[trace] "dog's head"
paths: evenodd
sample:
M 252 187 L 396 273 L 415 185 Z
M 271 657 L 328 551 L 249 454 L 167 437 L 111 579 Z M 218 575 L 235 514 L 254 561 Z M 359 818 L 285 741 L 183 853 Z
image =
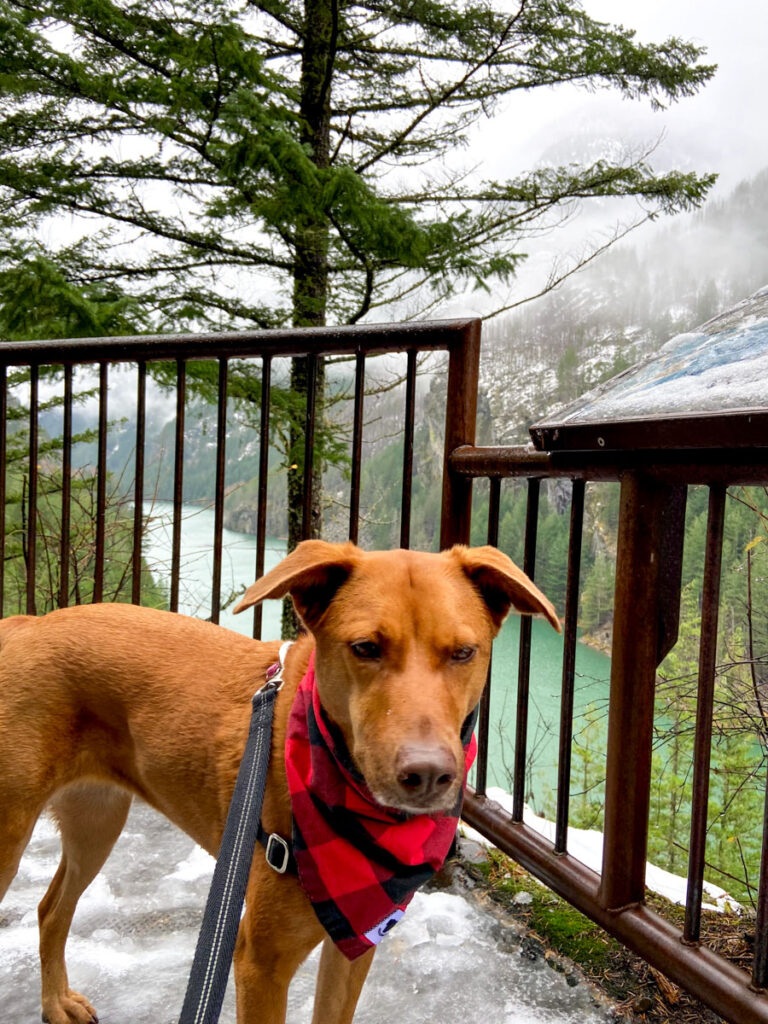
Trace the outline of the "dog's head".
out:
M 384 805 L 410 812 L 438 812 L 454 807 L 464 777 L 461 726 L 479 700 L 485 683 L 492 641 L 511 608 L 523 614 L 543 615 L 559 632 L 560 626 L 553 606 L 518 567 L 505 555 L 493 547 L 467 548 L 459 545 L 438 555 L 409 551 L 365 552 L 351 543 L 333 544 L 317 540 L 303 542 L 287 558 L 248 589 L 235 611 L 290 593 L 299 616 L 315 638 L 317 691 L 325 711 L 342 731 L 350 753 L 375 798 Z

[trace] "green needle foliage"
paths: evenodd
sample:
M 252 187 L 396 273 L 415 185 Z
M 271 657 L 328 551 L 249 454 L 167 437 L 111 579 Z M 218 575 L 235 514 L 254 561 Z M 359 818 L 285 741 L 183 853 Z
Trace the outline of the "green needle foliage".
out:
M 559 211 L 583 200 L 636 197 L 646 218 L 700 204 L 715 177 L 676 171 L 655 173 L 645 156 L 627 150 L 585 166 L 542 167 L 503 181 L 485 178 L 467 150 L 472 128 L 514 93 L 574 83 L 590 90 L 610 89 L 660 108 L 697 91 L 715 72 L 698 47 L 673 37 L 659 44 L 642 44 L 629 29 L 594 21 L 576 0 L 519 0 L 511 4 L 430 0 L 184 0 L 0 0 L 0 332 L 9 338 L 34 335 L 29 294 L 11 288 L 9 275 L 42 270 L 46 303 L 45 332 L 80 333 L 321 325 L 356 322 L 375 315 L 426 316 L 454 292 L 471 286 L 490 290 L 514 276 L 531 234 L 556 225 Z M 300 538 L 303 478 L 301 458 L 307 366 L 295 359 L 290 386 L 297 398 L 285 448 L 289 477 L 289 546 Z M 324 374 L 320 367 L 318 407 L 323 408 Z
M 657 174 L 635 154 L 582 166 L 542 168 L 506 181 L 484 180 L 459 157 L 473 125 L 513 92 L 570 83 L 613 89 L 660 107 L 697 91 L 714 73 L 697 47 L 674 38 L 655 46 L 638 43 L 631 31 L 592 20 L 575 0 L 524 0 L 507 11 L 484 3 L 395 2 L 186 0 L 130 3 L 5 0 L 0 4 L 0 227 L 4 234 L 4 271 L 20 259 L 19 238 L 50 250 L 71 282 L 84 290 L 114 288 L 139 297 L 157 327 L 308 324 L 357 321 L 375 308 L 408 299 L 414 313 L 423 313 L 459 286 L 509 279 L 522 256 L 520 240 L 564 203 L 593 197 L 638 196 L 650 213 L 671 212 L 700 203 L 713 178 L 676 172 Z M 61 213 L 76 216 L 76 229 L 63 221 L 63 246 L 34 232 Z

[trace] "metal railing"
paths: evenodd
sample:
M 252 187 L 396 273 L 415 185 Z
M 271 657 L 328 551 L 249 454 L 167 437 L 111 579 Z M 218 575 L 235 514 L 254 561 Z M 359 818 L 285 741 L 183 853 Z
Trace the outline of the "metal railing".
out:
M 535 876 L 662 972 L 734 1024 L 768 1023 L 768 857 L 764 846 L 760 875 L 752 975 L 748 975 L 701 943 L 701 916 L 710 769 L 720 571 L 726 486 L 768 482 L 768 448 L 709 449 L 698 452 L 672 449 L 629 453 L 545 454 L 529 448 L 480 448 L 468 446 L 453 451 L 448 462 L 450 479 L 490 478 L 489 542 L 497 542 L 500 482 L 504 478 L 528 478 L 528 499 L 524 570 L 535 578 L 536 529 L 540 482 L 553 477 L 572 481 L 555 832 L 552 844 L 522 822 L 528 733 L 531 622 L 522 622 L 519 659 L 512 812 L 508 813 L 485 796 L 489 723 L 490 689 L 486 687 L 480 720 L 479 761 L 475 791 L 468 796 L 462 817 Z M 682 931 L 644 905 L 657 668 L 677 640 L 686 491 L 692 483 L 709 487 L 709 508 L 702 602 L 691 829 L 685 921 Z M 596 873 L 569 854 L 567 841 L 571 766 L 577 607 L 585 485 L 587 481 L 620 481 L 621 488 L 608 723 L 602 870 Z M 467 524 L 453 524 L 443 539 L 448 542 L 468 537 Z
M 355 360 L 349 491 L 349 537 L 358 539 L 366 359 L 386 352 L 406 353 L 400 545 L 410 546 L 417 354 L 443 350 L 448 356 L 441 546 L 470 541 L 473 479 L 490 480 L 489 543 L 498 541 L 501 480 L 525 478 L 528 486 L 524 568 L 534 579 L 540 482 L 554 478 L 572 481 L 555 834 L 551 844 L 522 822 L 530 695 L 531 623 L 523 619 L 519 655 L 512 812 L 508 814 L 486 797 L 490 691 L 483 696 L 475 790 L 466 799 L 464 818 L 533 874 L 659 969 L 735 1024 L 768 1023 L 768 857 L 764 854 L 760 880 L 753 973 L 749 976 L 700 943 L 700 923 L 722 526 L 726 486 L 768 482 L 768 449 L 738 446 L 731 429 L 726 447 L 692 451 L 670 449 L 617 453 L 545 454 L 529 448 L 479 448 L 474 446 L 480 343 L 480 322 L 470 321 L 190 336 L 17 343 L 0 345 L 0 548 L 5 557 L 9 432 L 9 368 L 29 367 L 23 554 L 26 572 L 26 612 L 36 613 L 38 465 L 41 444 L 39 374 L 42 367 L 62 368 L 61 515 L 59 605 L 72 601 L 69 579 L 74 366 L 95 364 L 98 368 L 97 467 L 92 601 L 102 600 L 108 549 L 105 527 L 110 364 L 134 364 L 136 375 L 136 445 L 133 472 L 134 502 L 130 597 L 141 600 L 145 425 L 148 364 L 166 360 L 175 365 L 176 409 L 173 490 L 171 609 L 178 606 L 185 441 L 186 373 L 189 360 L 215 360 L 218 367 L 214 551 L 210 618 L 219 620 L 225 480 L 228 368 L 231 360 L 256 359 L 261 373 L 257 538 L 254 577 L 264 570 L 272 364 L 277 358 L 308 358 L 309 398 L 306 405 L 303 528 L 309 536 L 312 511 L 316 371 L 320 358 L 342 355 Z M 656 669 L 677 636 L 686 487 L 695 483 L 711 489 L 701 634 L 694 790 L 686 919 L 682 931 L 648 909 L 644 902 Z M 592 871 L 567 851 L 577 617 L 585 486 L 590 481 L 620 481 L 621 498 L 607 750 L 603 871 Z M 257 609 L 253 635 L 261 635 L 261 617 Z M 3 557 L 0 561 L 0 602 L 4 591 Z
M 220 621 L 229 367 L 232 360 L 254 360 L 261 378 L 255 578 L 263 574 L 269 489 L 268 459 L 270 446 L 272 367 L 276 361 L 296 357 L 307 359 L 308 389 L 304 425 L 302 534 L 310 536 L 313 501 L 313 468 L 317 460 L 315 437 L 319 361 L 329 357 L 347 357 L 355 362 L 349 492 L 349 538 L 357 541 L 360 519 L 361 456 L 364 424 L 366 360 L 379 355 L 405 353 L 405 412 L 401 428 L 404 439 L 400 534 L 401 546 L 409 546 L 417 354 L 440 351 L 447 354 L 449 409 L 445 443 L 452 448 L 471 440 L 475 413 L 480 328 L 478 320 L 458 320 L 432 323 L 184 336 L 168 336 L 6 343 L 0 345 L 0 551 L 7 552 L 6 510 L 9 442 L 9 368 L 28 368 L 26 424 L 28 451 L 24 459 L 23 552 L 27 594 L 23 607 L 12 610 L 37 614 L 39 517 L 41 368 L 59 370 L 62 409 L 61 464 L 61 531 L 58 554 L 60 570 L 55 604 L 62 607 L 76 600 L 70 585 L 74 376 L 75 367 L 94 367 L 98 377 L 94 517 L 95 529 L 90 600 L 102 601 L 109 555 L 106 530 L 110 368 L 115 364 L 133 364 L 136 374 L 136 437 L 133 473 L 133 533 L 130 598 L 140 604 L 142 581 L 142 537 L 144 525 L 147 365 L 165 361 L 175 365 L 176 417 L 174 430 L 172 544 L 169 605 L 174 612 L 179 606 L 185 451 L 185 420 L 188 388 L 187 369 L 192 361 L 213 360 L 218 367 L 214 499 L 213 564 L 210 598 L 210 619 Z M 8 613 L 4 573 L 5 559 L 0 559 L 0 615 Z M 261 608 L 255 609 L 254 636 L 261 636 Z

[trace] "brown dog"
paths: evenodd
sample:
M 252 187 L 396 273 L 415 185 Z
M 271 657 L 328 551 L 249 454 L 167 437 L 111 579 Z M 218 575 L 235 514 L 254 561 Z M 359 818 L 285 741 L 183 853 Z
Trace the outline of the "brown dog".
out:
M 40 618 L 17 616 L 0 623 L 0 899 L 13 878 L 39 813 L 49 805 L 61 830 L 62 861 L 39 908 L 43 1018 L 52 1024 L 90 1024 L 97 1019 L 89 1001 L 69 988 L 63 951 L 77 900 L 103 865 L 125 822 L 132 795 L 137 793 L 215 856 L 249 726 L 251 697 L 276 659 L 279 644 L 258 642 L 202 621 L 135 606 L 102 604 L 58 610 Z M 512 561 L 493 548 L 454 548 L 439 555 L 404 551 L 365 553 L 353 545 L 307 541 L 247 591 L 237 610 L 289 593 L 310 633 L 288 652 L 284 686 L 277 701 L 272 751 L 262 820 L 267 830 L 291 835 L 291 807 L 284 762 L 287 719 L 295 693 L 315 646 L 317 691 L 328 718 L 335 723 L 371 793 L 385 806 L 409 812 L 435 813 L 455 806 L 463 780 L 462 724 L 482 695 L 492 640 L 511 606 L 526 614 L 542 614 L 559 630 L 554 608 Z M 279 1024 L 284 1021 L 288 983 L 301 962 L 324 937 L 313 1020 L 317 1024 L 350 1022 L 375 949 L 349 962 L 328 939 L 295 876 L 273 872 L 257 846 L 235 956 L 239 1024 Z

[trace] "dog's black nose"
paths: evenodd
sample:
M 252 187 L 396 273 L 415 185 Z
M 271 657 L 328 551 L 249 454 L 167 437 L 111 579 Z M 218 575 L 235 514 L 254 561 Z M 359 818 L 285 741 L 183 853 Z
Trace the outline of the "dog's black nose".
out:
M 439 746 L 408 746 L 400 749 L 396 761 L 397 781 L 402 790 L 411 798 L 423 802 L 442 794 L 452 785 L 456 777 L 456 762 L 454 756 L 447 748 Z

